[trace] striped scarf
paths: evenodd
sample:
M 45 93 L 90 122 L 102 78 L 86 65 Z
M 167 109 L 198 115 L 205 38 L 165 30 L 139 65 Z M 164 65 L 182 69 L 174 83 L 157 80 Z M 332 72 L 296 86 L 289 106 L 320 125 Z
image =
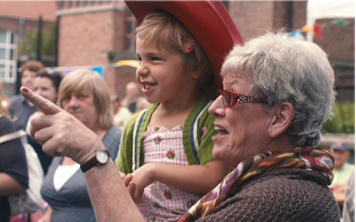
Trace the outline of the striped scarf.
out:
M 332 170 L 334 166 L 334 158 L 329 150 L 324 147 L 304 147 L 298 148 L 292 151 L 284 151 L 278 150 L 268 151 L 267 153 L 254 156 L 243 161 L 229 174 L 211 191 L 202 198 L 183 215 L 177 222 L 189 222 L 197 220 L 198 218 L 207 216 L 217 205 L 223 201 L 230 195 L 234 193 L 237 188 L 247 180 L 257 175 L 277 169 L 288 168 L 297 168 L 315 171 L 316 172 L 321 173 L 328 178 L 330 183 L 333 179 L 333 175 Z

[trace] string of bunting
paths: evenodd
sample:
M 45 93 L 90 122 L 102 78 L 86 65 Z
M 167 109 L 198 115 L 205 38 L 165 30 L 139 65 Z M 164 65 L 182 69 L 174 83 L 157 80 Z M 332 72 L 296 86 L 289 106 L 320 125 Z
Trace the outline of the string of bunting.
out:
M 81 66 L 61 67 L 50 67 L 46 68 L 48 72 L 49 71 L 51 73 L 55 71 L 59 71 L 63 73 L 65 75 L 77 69 L 83 68 L 88 69 L 89 69 L 96 72 L 100 75 L 103 76 L 104 74 L 104 68 L 111 68 L 123 66 L 128 66 L 136 68 L 138 68 L 139 64 L 137 60 L 119 60 L 118 62 L 104 65 L 93 65 Z
M 321 35 L 321 29 L 326 26 L 331 25 L 340 25 L 345 26 L 350 24 L 351 23 L 349 20 L 335 19 L 337 20 L 333 20 L 329 23 L 316 23 L 312 28 L 307 25 L 306 25 L 299 29 L 292 31 L 288 33 L 290 37 L 294 37 L 300 39 L 305 40 L 305 37 L 301 34 L 307 32 L 311 34 L 316 37 L 320 42 L 322 38 Z

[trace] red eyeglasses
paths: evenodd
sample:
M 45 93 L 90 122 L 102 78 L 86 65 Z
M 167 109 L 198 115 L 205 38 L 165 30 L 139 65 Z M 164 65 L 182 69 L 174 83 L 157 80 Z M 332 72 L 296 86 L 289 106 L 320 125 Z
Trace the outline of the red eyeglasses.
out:
M 223 91 L 219 89 L 218 90 L 218 96 L 222 95 L 224 107 L 230 108 L 237 104 L 248 103 L 268 103 L 268 100 L 252 96 L 248 96 L 240 94 L 237 94 L 229 90 L 225 90 Z

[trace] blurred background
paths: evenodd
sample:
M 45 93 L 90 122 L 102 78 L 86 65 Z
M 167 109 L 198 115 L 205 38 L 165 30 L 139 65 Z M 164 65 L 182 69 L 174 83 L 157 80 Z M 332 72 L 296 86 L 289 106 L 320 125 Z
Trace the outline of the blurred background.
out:
M 4 90 L 9 97 L 19 93 L 20 82 L 19 75 L 19 67 L 28 60 L 33 59 L 40 61 L 46 66 L 49 71 L 60 71 L 65 74 L 78 68 L 87 68 L 97 71 L 105 80 L 111 94 L 118 94 L 122 99 L 125 95 L 125 85 L 131 81 L 135 81 L 136 60 L 135 51 L 135 38 L 134 33 L 137 22 L 123 1 L 119 0 L 65 1 L 6 1 L 0 0 L 0 75 Z M 328 146 L 334 141 L 341 140 L 348 143 L 353 151 L 349 162 L 354 163 L 355 103 L 355 2 L 346 0 L 322 1 L 311 0 L 307 1 L 222 1 L 229 12 L 245 41 L 263 34 L 267 31 L 285 27 L 289 35 L 307 41 L 311 41 L 317 44 L 328 54 L 330 62 L 334 68 L 336 80 L 335 85 L 338 95 L 334 110 L 335 116 L 323 126 L 322 144 Z

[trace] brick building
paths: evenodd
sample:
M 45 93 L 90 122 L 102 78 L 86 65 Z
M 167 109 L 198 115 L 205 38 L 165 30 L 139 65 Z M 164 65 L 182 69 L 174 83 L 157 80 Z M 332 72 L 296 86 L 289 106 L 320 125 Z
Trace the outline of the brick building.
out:
M 59 28 L 59 49 L 58 66 L 72 66 L 106 64 L 104 77 L 109 86 L 111 93 L 118 93 L 120 97 L 124 95 L 124 87 L 126 83 L 134 79 L 134 69 L 129 67 L 111 67 L 107 65 L 118 60 L 135 58 L 134 53 L 134 37 L 135 19 L 122 1 L 84 1 L 85 3 L 77 1 L 63 1 L 57 3 L 57 15 L 60 19 Z M 307 1 L 288 2 L 284 1 L 226 1 L 224 3 L 245 41 L 251 38 L 261 35 L 266 31 L 285 27 L 289 30 L 301 29 L 306 23 Z M 339 99 L 354 101 L 354 19 L 349 19 L 350 24 L 346 26 L 334 26 L 330 25 L 322 28 L 321 32 L 323 39 L 320 41 L 314 38 L 314 42 L 321 46 L 329 55 L 330 61 L 334 65 L 337 80 L 336 85 L 339 92 Z M 324 19 L 318 23 L 330 23 L 330 19 Z
M 54 25 L 56 20 L 55 11 L 56 9 L 54 1 L 0 1 L 0 74 L 5 92 L 8 96 L 10 96 L 16 93 L 17 67 L 23 62 L 34 57 L 30 57 L 19 50 L 27 44 L 26 35 L 30 32 L 38 31 L 39 27 L 39 20 L 41 15 L 42 25 L 42 30 L 49 30 L 51 25 Z
M 229 12 L 238 28 L 244 41 L 257 36 L 262 35 L 266 31 L 286 27 L 291 31 L 300 29 L 306 24 L 307 10 L 307 1 L 229 1 Z M 338 93 L 337 99 L 343 101 L 347 100 L 354 102 L 355 62 L 355 18 L 351 19 L 343 19 L 347 25 L 332 25 L 333 19 L 320 19 L 315 22 L 322 24 L 321 33 L 322 39 L 313 38 L 313 42 L 319 45 L 328 55 L 330 62 L 334 66 L 336 81 L 335 86 Z
M 59 33 L 58 56 L 58 66 L 71 67 L 76 66 L 101 65 L 104 69 L 104 78 L 111 94 L 116 93 L 123 97 L 126 83 L 135 79 L 135 68 L 129 67 L 116 67 L 112 65 L 119 60 L 135 59 L 134 37 L 133 32 L 136 25 L 135 19 L 130 13 L 123 1 L 62 1 L 57 3 L 57 15 L 59 18 Z
M 19 7 L 30 9 L 16 14 L 8 12 L 12 11 L 4 8 L 9 6 L 8 1 L 4 6 L 0 1 L 0 32 L 10 30 L 17 38 L 22 35 L 19 30 L 19 19 L 21 15 L 38 10 L 49 13 L 48 20 L 54 22 L 57 17 L 58 24 L 58 67 L 103 66 L 104 78 L 107 82 L 110 93 L 117 93 L 120 97 L 124 97 L 124 88 L 127 82 L 135 79 L 134 75 L 135 69 L 131 67 L 118 67 L 114 65 L 118 60 L 135 59 L 135 52 L 134 30 L 136 26 L 136 21 L 123 1 L 114 0 L 82 1 L 50 1 L 36 2 L 40 4 L 48 4 L 45 9 L 31 6 Z M 251 38 L 261 35 L 266 31 L 286 27 L 290 31 L 302 28 L 306 23 L 307 1 L 225 1 L 224 3 L 245 41 Z M 339 92 L 339 99 L 354 101 L 354 42 L 355 36 L 354 19 L 347 19 L 350 24 L 344 26 L 326 25 L 321 29 L 322 41 L 314 38 L 314 42 L 321 46 L 328 53 L 331 63 L 335 66 L 336 86 Z M 4 25 L 4 17 L 12 17 L 16 18 L 12 20 L 18 23 L 12 28 Z M 323 19 L 316 22 L 330 25 L 331 19 Z M 36 24 L 38 13 L 32 16 L 32 21 Z M 47 21 L 47 15 L 42 14 L 43 18 Z M 23 6 L 24 2 L 14 2 Z M 32 25 L 34 30 L 37 25 Z

